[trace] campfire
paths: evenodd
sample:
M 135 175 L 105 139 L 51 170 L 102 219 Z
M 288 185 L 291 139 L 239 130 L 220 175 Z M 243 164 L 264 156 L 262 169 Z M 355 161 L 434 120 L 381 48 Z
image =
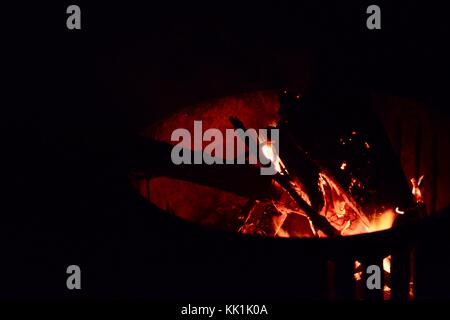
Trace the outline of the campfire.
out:
M 144 179 L 134 181 L 142 194 L 151 201 L 176 215 L 210 226 L 240 233 L 274 237 L 324 237 L 347 236 L 383 230 L 390 228 L 397 216 L 410 213 L 423 203 L 420 188 L 423 177 L 411 179 L 411 188 L 415 201 L 405 208 L 396 203 L 374 203 L 374 191 L 361 180 L 372 167 L 371 151 L 378 146 L 372 147 L 374 141 L 368 141 L 368 135 L 350 128 L 347 136 L 335 136 L 336 147 L 344 148 L 347 146 L 352 149 L 354 159 L 343 159 L 338 161 L 335 168 L 326 167 L 299 144 L 290 125 L 290 117 L 301 108 L 301 95 L 283 91 L 279 97 L 279 105 L 275 112 L 271 111 L 265 128 L 277 128 L 281 131 L 280 155 L 276 152 L 271 141 L 257 137 L 264 156 L 272 162 L 277 172 L 270 180 L 270 196 L 262 199 L 257 196 L 245 199 L 228 193 L 217 196 L 219 190 L 203 190 L 211 188 L 178 180 L 170 181 L 166 178 L 156 177 L 150 180 L 148 188 L 163 191 L 159 194 L 168 194 L 171 200 L 159 195 L 147 194 L 147 184 Z M 190 214 L 189 200 L 182 209 L 175 192 L 164 192 L 165 188 L 179 190 L 197 189 L 193 194 L 215 194 L 212 198 L 221 198 L 216 204 L 216 210 L 221 211 L 221 199 L 229 203 L 228 211 L 222 218 L 228 216 L 229 221 L 224 223 L 223 219 L 203 218 L 207 214 Z M 245 124 L 236 114 L 228 117 L 228 127 L 245 128 Z M 145 172 L 137 172 L 135 177 L 145 178 Z M 231 177 L 239 185 L 239 177 Z M 258 177 L 254 184 L 259 183 L 262 178 Z M 217 180 L 223 179 L 218 171 Z M 224 152 L 215 157 L 225 156 Z M 268 118 L 266 114 L 261 121 Z M 201 205 L 194 210 L 202 209 Z M 199 221 L 195 217 L 202 217 Z
M 143 166 L 132 173 L 132 182 L 143 197 L 167 212 L 187 220 L 211 227 L 242 234 L 269 237 L 294 238 L 331 238 L 351 236 L 385 230 L 405 220 L 414 219 L 424 214 L 425 208 L 422 197 L 422 186 L 423 176 L 406 180 L 400 167 L 394 160 L 383 134 L 377 126 L 368 126 L 364 123 L 353 126 L 338 116 L 330 126 L 329 119 L 309 119 L 311 103 L 305 96 L 284 90 L 275 99 L 273 94 L 260 96 L 261 108 L 257 114 L 250 114 L 240 99 L 237 109 L 232 107 L 233 99 L 219 102 L 221 114 L 209 105 L 200 107 L 193 111 L 182 112 L 160 124 L 153 125 L 145 134 L 151 137 L 158 148 L 150 147 L 170 154 L 170 133 L 173 128 L 180 127 L 202 114 L 212 126 L 224 131 L 229 128 L 244 129 L 248 126 L 279 129 L 280 135 L 279 146 L 274 147 L 274 142 L 266 137 L 257 137 L 263 156 L 273 164 L 277 172 L 272 176 L 261 176 L 256 173 L 260 163 L 255 165 L 220 167 L 214 165 L 168 166 L 161 160 L 161 166 L 154 170 Z M 361 282 L 361 263 L 355 259 L 354 276 L 357 282 Z M 391 256 L 386 256 L 383 261 L 384 272 L 389 276 Z M 192 152 L 201 152 L 205 148 L 204 144 L 200 146 L 191 145 Z M 385 295 L 390 296 L 389 277 L 385 279 Z M 226 158 L 225 150 L 213 156 Z M 322 123 L 316 128 L 310 124 L 314 120 Z

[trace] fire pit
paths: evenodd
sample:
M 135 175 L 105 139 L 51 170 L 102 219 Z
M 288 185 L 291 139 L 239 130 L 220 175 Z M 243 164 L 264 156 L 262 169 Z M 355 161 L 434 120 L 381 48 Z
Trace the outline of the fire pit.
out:
M 299 93 L 283 90 L 281 92 L 263 91 L 225 98 L 184 109 L 162 121 L 153 124 L 144 130 L 142 140 L 136 143 L 136 162 L 130 175 L 131 182 L 142 197 L 166 212 L 188 221 L 208 227 L 221 235 L 223 230 L 228 232 L 226 236 L 248 243 L 265 236 L 264 243 L 279 247 L 281 251 L 293 250 L 290 254 L 299 254 L 318 274 L 319 296 L 333 298 L 398 299 L 414 298 L 414 223 L 428 215 L 423 196 L 423 175 L 406 178 L 398 156 L 394 150 L 384 127 L 367 99 L 343 96 L 325 97 L 313 91 Z M 172 147 L 171 134 L 176 128 L 191 128 L 194 120 L 202 120 L 206 126 L 224 131 L 229 128 L 276 128 L 280 130 L 279 149 L 277 154 L 268 138 L 258 141 L 266 157 L 276 164 L 277 173 L 272 176 L 259 175 L 258 165 L 175 165 L 169 160 Z M 366 286 L 369 265 L 379 266 L 383 271 L 381 290 L 372 290 Z M 185 145 L 194 152 L 202 152 L 206 145 Z M 214 157 L 225 158 L 229 155 L 219 150 Z

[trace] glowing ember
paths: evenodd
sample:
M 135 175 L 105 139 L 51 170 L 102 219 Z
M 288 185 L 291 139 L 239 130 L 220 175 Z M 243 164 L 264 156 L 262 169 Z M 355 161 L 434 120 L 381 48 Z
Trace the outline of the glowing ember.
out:
M 370 232 L 370 223 L 365 214 L 352 198 L 340 187 L 338 183 L 334 181 L 331 177 L 324 173 L 319 173 L 319 188 L 323 195 L 324 201 L 324 205 L 320 213 L 321 215 L 325 216 L 330 223 L 343 235 L 352 235 L 362 233 Z
M 340 168 L 341 170 L 345 170 L 347 166 L 347 164 L 345 161 L 341 164 Z
M 384 271 L 387 271 L 385 272 L 391 273 L 391 257 L 389 254 L 389 256 L 383 259 L 383 267 Z

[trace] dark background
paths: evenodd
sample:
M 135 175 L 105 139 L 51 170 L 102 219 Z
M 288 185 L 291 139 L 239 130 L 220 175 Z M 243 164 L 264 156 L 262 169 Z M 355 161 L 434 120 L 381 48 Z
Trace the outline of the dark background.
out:
M 5 181 L 1 211 L 0 235 L 2 252 L 0 298 L 147 297 L 225 296 L 235 290 L 227 287 L 228 274 L 250 272 L 256 267 L 238 263 L 248 253 L 243 250 L 235 252 L 223 244 L 234 240 L 232 236 L 219 234 L 169 218 L 138 199 L 127 183 L 128 139 L 145 125 L 175 110 L 185 101 L 190 102 L 258 89 L 282 87 L 296 79 L 289 62 L 310 68 L 333 90 L 374 90 L 418 99 L 437 112 L 447 116 L 449 56 L 447 44 L 449 36 L 448 9 L 428 2 L 406 1 L 402 3 L 376 2 L 382 10 L 382 29 L 371 31 L 366 28 L 366 8 L 370 3 L 350 4 L 312 1 L 289 4 L 170 3 L 164 4 L 101 3 L 95 4 L 78 1 L 82 14 L 82 30 L 67 31 L 65 10 L 70 3 L 21 5 L 5 9 L 5 58 L 7 82 L 3 107 L 5 136 L 2 155 Z M 71 264 L 79 264 L 82 270 L 82 291 L 67 291 L 65 268 Z M 438 255 L 447 238 L 429 239 L 430 255 Z M 444 277 L 436 286 L 437 295 L 445 295 L 448 282 Z M 450 266 L 447 253 L 436 265 L 442 272 Z M 309 289 L 297 295 L 320 297 L 320 290 L 310 291 L 315 286 L 305 285 Z M 292 291 L 275 296 L 296 296 Z M 252 254 L 263 256 L 266 249 Z M 249 295 L 264 294 L 250 291 Z M 197 249 L 200 242 L 204 250 Z

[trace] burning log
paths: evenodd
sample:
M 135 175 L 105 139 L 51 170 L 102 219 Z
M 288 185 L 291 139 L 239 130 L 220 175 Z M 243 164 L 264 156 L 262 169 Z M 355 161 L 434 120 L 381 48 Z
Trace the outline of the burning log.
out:
M 257 167 L 250 165 L 230 165 L 226 166 L 216 165 L 174 165 L 170 159 L 171 145 L 165 142 L 150 140 L 138 140 L 134 148 L 129 151 L 133 154 L 132 159 L 138 159 L 138 162 L 133 165 L 133 171 L 137 178 L 144 178 L 149 179 L 159 177 L 165 177 L 192 182 L 230 192 L 244 197 L 263 200 L 264 199 L 270 199 L 277 196 L 280 191 L 273 187 L 270 176 L 261 175 Z M 236 178 L 241 178 L 238 184 Z
M 340 235 L 340 232 L 331 225 L 326 218 L 315 211 L 299 194 L 292 185 L 290 176 L 284 166 L 280 166 L 279 170 L 280 172 L 274 175 L 273 179 L 285 190 L 287 191 L 297 204 L 300 209 L 307 215 L 314 227 L 320 230 L 329 237 L 335 237 Z M 229 117 L 230 121 L 236 129 L 246 130 L 244 124 L 236 117 Z M 276 159 L 270 159 L 273 161 Z M 249 141 L 244 141 L 247 143 Z M 317 190 L 317 183 L 316 188 Z
M 281 228 L 288 214 L 278 211 L 272 203 L 256 203 L 253 207 L 247 216 L 247 218 L 244 223 L 239 230 L 239 232 L 249 234 L 254 234 L 264 236 L 269 236 L 273 237 L 277 235 Z
M 274 175 L 274 180 L 278 182 L 291 196 L 296 202 L 302 211 L 304 211 L 312 223 L 314 227 L 320 230 L 329 237 L 335 237 L 340 235 L 340 232 L 332 226 L 326 218 L 318 213 L 309 205 L 306 202 L 296 191 L 289 182 L 289 181 L 286 177 L 279 174 Z

